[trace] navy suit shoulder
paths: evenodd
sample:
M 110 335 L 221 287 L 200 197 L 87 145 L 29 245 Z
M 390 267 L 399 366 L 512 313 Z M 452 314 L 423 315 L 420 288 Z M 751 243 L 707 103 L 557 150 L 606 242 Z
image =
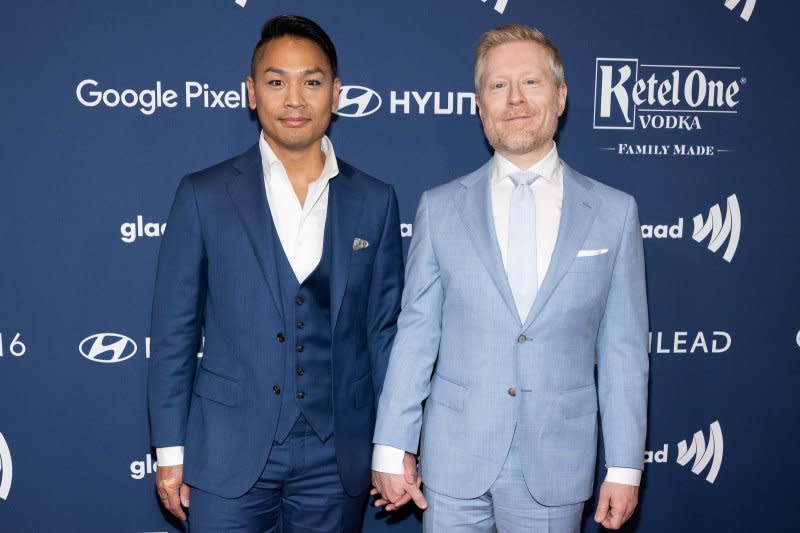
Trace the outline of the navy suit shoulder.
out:
M 202 190 L 211 190 L 223 187 L 233 177 L 246 171 L 252 165 L 260 162 L 260 155 L 258 144 L 256 144 L 239 154 L 205 168 L 186 174 L 183 179 L 191 184 L 194 188 Z
M 212 190 L 223 186 L 237 174 L 246 172 L 253 164 L 260 163 L 260 151 L 257 143 L 242 153 L 202 169 L 187 174 L 183 179 L 191 183 L 196 189 L 205 190 Z M 340 175 L 352 180 L 353 185 L 365 194 L 370 195 L 386 196 L 394 189 L 391 185 L 374 177 L 341 159 L 337 158 Z
M 339 169 L 341 175 L 353 180 L 353 184 L 366 194 L 369 195 L 374 194 L 383 196 L 388 194 L 394 189 L 391 185 L 370 175 L 354 166 L 337 157 L 337 162 Z

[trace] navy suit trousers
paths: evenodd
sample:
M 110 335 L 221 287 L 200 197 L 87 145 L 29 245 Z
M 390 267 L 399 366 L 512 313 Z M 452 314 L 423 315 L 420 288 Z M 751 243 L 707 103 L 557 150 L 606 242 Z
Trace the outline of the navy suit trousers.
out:
M 327 532 L 356 533 L 360 530 L 368 493 L 355 497 L 348 495 L 343 487 L 338 470 L 334 447 L 335 435 L 323 442 L 318 438 L 305 419 L 301 416 L 286 439 L 280 443 L 274 442 L 265 468 L 255 486 L 240 498 L 224 498 L 193 487 L 190 492 L 189 533 L 248 532 L 318 533 Z

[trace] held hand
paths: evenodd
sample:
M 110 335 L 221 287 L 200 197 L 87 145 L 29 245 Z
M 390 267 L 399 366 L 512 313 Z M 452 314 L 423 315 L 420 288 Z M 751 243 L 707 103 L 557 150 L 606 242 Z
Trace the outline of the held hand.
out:
M 598 523 L 602 524 L 604 528 L 615 530 L 620 528 L 632 515 L 637 505 L 639 488 L 638 486 L 609 482 L 607 481 L 602 484 L 600 489 L 597 508 L 594 519 Z
M 167 510 L 182 521 L 186 520 L 186 515 L 183 508 L 189 508 L 190 504 L 190 491 L 189 486 L 182 482 L 182 465 L 176 465 L 172 466 L 159 466 L 156 472 L 156 487 L 158 495 Z
M 421 510 L 427 508 L 427 502 L 420 489 L 422 480 L 416 473 L 416 457 L 412 454 L 406 452 L 403 459 L 404 475 L 372 471 L 373 488 L 369 493 L 374 496 L 378 494 L 379 498 L 374 503 L 375 507 L 384 506 L 386 511 L 394 511 L 412 500 Z

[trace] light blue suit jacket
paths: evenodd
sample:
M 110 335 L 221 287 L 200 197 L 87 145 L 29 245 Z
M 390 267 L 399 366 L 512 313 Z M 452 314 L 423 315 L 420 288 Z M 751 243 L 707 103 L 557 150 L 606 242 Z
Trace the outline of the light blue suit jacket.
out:
M 520 321 L 502 261 L 492 218 L 490 191 L 491 161 L 473 173 L 422 194 L 409 253 L 401 314 L 380 402 L 374 442 L 416 452 L 421 439 L 421 466 L 424 483 L 436 491 L 456 498 L 474 498 L 487 491 L 500 472 L 516 429 L 525 480 L 535 499 L 544 505 L 563 505 L 584 501 L 591 496 L 596 452 L 599 407 L 608 466 L 642 469 L 645 436 L 648 370 L 647 337 L 648 326 L 642 241 L 635 201 L 630 196 L 583 176 L 564 164 L 563 205 L 556 245 L 546 274 L 525 324 Z

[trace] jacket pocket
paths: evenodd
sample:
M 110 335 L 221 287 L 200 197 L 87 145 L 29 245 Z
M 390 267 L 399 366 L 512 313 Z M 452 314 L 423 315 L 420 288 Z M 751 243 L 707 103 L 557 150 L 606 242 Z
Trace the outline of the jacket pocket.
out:
M 234 406 L 241 402 L 242 395 L 239 383 L 233 380 L 211 372 L 199 366 L 196 371 L 193 392 L 201 397 L 208 399 L 227 406 Z
M 373 395 L 371 376 L 368 374 L 352 383 L 352 395 L 355 408 L 360 408 L 372 405 Z
M 442 377 L 439 373 L 434 373 L 431 383 L 431 391 L 429 400 L 447 407 L 456 411 L 463 411 L 464 404 L 468 389 L 461 385 Z
M 564 419 L 578 418 L 579 417 L 596 413 L 598 409 L 597 404 L 597 396 L 594 383 L 590 385 L 565 391 L 560 394 L 558 401 L 559 405 L 559 409 Z

